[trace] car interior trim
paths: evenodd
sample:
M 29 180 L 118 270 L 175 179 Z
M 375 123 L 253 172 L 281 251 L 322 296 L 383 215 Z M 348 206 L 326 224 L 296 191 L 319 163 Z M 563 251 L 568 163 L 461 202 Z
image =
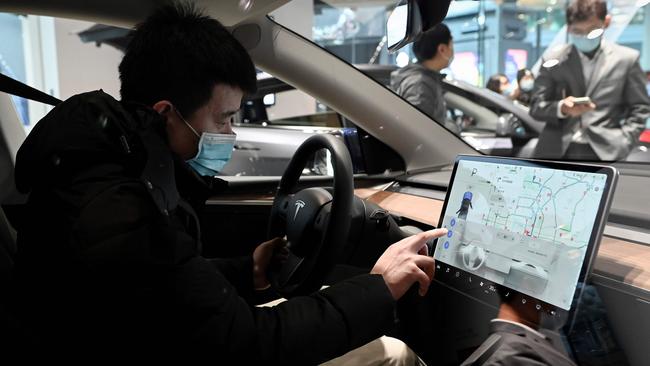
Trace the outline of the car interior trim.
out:
M 598 254 L 593 268 L 593 273 L 620 283 L 624 285 L 628 285 L 650 293 L 650 245 L 637 242 L 638 236 L 630 237 L 631 230 L 627 230 L 617 225 L 608 224 L 599 248 Z M 394 215 L 401 216 L 419 223 L 436 227 L 443 205 L 443 200 L 384 190 L 385 184 L 376 187 L 356 189 L 354 194 L 363 199 L 376 204 Z M 207 205 L 270 205 L 273 198 L 267 195 L 252 196 L 248 195 L 234 195 L 232 196 L 224 196 L 208 200 Z

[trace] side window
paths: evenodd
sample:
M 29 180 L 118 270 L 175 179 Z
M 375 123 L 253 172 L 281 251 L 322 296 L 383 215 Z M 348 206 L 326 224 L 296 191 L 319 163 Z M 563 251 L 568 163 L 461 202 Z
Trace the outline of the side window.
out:
M 341 115 L 309 95 L 275 78 L 262 76 L 258 82 L 258 93 L 246 96 L 242 104 L 242 108 L 234 123 L 234 129 L 237 134 L 237 139 L 231 160 L 223 169 L 221 175 L 250 176 L 281 176 L 298 147 L 309 137 L 318 133 L 328 133 L 339 136 L 356 131 L 355 127 L 345 122 Z M 331 158 L 328 151 L 318 151 L 311 159 L 302 173 L 306 175 L 332 175 Z
M 305 93 L 261 71 L 258 75 L 258 93 L 247 97 L 243 102 L 241 112 L 233 123 L 237 139 L 231 160 L 222 171 L 221 175 L 240 176 L 278 176 L 282 174 L 297 149 L 306 139 L 315 134 L 330 133 L 343 139 L 351 152 L 355 173 L 370 173 L 399 170 L 403 170 L 403 162 L 394 151 L 352 124 L 331 108 Z M 101 89 L 119 99 L 119 80 L 118 67 L 129 39 L 129 30 L 105 25 L 66 19 L 0 13 L 0 33 L 4 42 L 0 43 L 0 72 L 63 100 L 73 95 L 92 90 Z M 27 133 L 52 107 L 40 103 L 14 98 L 16 109 Z M 328 151 L 321 151 L 312 157 L 303 173 L 309 175 L 332 175 L 332 167 Z M 1 109 L 0 113 L 17 113 Z
M 258 76 L 258 93 L 247 96 L 243 102 L 241 111 L 236 118 L 233 129 L 238 134 L 231 161 L 221 170 L 221 175 L 232 176 L 281 176 L 298 147 L 307 139 L 315 134 L 331 134 L 343 140 L 350 153 L 355 174 L 375 174 L 403 170 L 404 164 L 401 158 L 394 151 L 325 104 L 305 93 L 275 78 Z M 329 151 L 321 150 L 310 158 L 303 172 L 304 175 L 331 175 L 333 171 Z
M 447 84 L 446 92 L 444 96 L 447 109 L 447 118 L 455 124 L 460 131 L 460 137 L 478 151 L 489 155 L 518 156 L 526 155 L 530 157 L 532 146 L 530 142 L 543 127 L 541 123 L 529 117 L 527 107 L 518 103 L 503 104 L 504 97 L 485 90 L 477 91 L 475 87 L 462 82 L 456 81 L 453 87 Z
M 25 83 L 56 96 L 58 92 L 57 71 L 57 62 L 51 58 L 56 58 L 56 52 L 54 48 L 56 41 L 53 18 L 37 16 L 28 16 L 9 13 L 0 13 L 0 33 L 2 41 L 0 45 L 0 73 L 11 78 Z M 34 102 L 12 95 L 15 109 L 22 124 L 27 133 L 34 124 L 48 112 L 50 108 Z M 52 62 L 44 63 L 46 59 Z M 13 111 L 4 111 L 8 113 Z
M 241 115 L 235 124 L 242 127 L 250 126 L 295 127 L 313 127 L 338 128 L 343 127 L 343 121 L 339 114 L 324 104 L 303 92 L 278 81 L 276 88 L 266 88 L 259 93 L 246 97 L 243 103 Z
M 0 13 L 0 73 L 17 80 L 62 100 L 79 93 L 101 89 L 117 98 L 119 94 L 119 80 L 117 68 L 123 54 L 118 48 L 121 39 L 120 32 L 127 32 L 122 29 L 99 25 L 90 22 L 42 16 Z M 51 110 L 51 106 L 17 97 L 13 97 L 15 108 L 26 132 L 30 131 L 37 122 Z M 0 111 L 0 113 L 10 113 L 10 111 Z

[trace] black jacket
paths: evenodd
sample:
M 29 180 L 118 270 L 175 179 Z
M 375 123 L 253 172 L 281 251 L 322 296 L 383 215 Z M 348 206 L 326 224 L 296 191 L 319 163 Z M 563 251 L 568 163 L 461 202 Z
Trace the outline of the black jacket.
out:
M 185 163 L 175 158 L 166 141 L 163 120 L 150 108 L 118 102 L 103 92 L 97 91 L 74 96 L 56 108 L 37 124 L 19 151 L 16 164 L 16 183 L 20 191 L 30 193 L 26 211 L 27 221 L 18 228 L 18 252 L 16 267 L 18 309 L 22 319 L 40 347 L 65 357 L 84 351 L 114 357 L 132 352 L 161 355 L 208 354 L 220 361 L 235 360 L 242 365 L 251 360 L 275 364 L 313 364 L 338 356 L 381 335 L 393 325 L 394 302 L 381 276 L 365 275 L 350 279 L 307 297 L 298 297 L 273 308 L 256 308 L 245 300 L 252 291 L 252 259 L 210 260 L 200 256 L 200 232 L 194 211 L 184 198 L 186 192 L 209 192 L 210 188 L 189 170 Z

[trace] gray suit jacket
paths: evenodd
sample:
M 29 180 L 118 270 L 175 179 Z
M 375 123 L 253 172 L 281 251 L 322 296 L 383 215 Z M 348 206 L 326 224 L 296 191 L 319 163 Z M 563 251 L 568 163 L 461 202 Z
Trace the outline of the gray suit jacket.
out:
M 499 365 L 516 366 L 575 366 L 575 363 L 556 350 L 548 339 L 523 327 L 505 322 L 495 321 L 490 324 L 490 336 L 468 359 L 463 362 L 461 366 L 495 366 Z
M 538 142 L 535 157 L 548 158 L 561 158 L 566 151 L 574 133 L 581 125 L 587 126 L 586 137 L 590 145 L 601 160 L 619 160 L 625 158 L 632 147 L 638 142 L 638 138 L 645 125 L 646 118 L 650 118 L 650 100 L 645 87 L 646 77 L 639 64 L 639 52 L 635 50 L 603 40 L 601 47 L 601 55 L 595 68 L 590 85 L 586 85 L 578 51 L 571 45 L 565 45 L 560 47 L 545 58 L 535 83 L 530 109 L 531 117 L 547 122 Z M 557 119 L 558 102 L 566 96 L 589 96 L 597 107 L 595 111 L 589 112 L 579 118 Z

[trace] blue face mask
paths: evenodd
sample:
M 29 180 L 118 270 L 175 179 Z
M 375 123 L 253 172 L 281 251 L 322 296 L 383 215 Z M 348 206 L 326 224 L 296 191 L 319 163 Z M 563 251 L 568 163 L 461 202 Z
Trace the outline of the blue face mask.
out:
M 603 35 L 602 30 L 592 31 L 588 36 L 580 35 L 570 34 L 570 41 L 577 49 L 583 53 L 591 53 L 599 47 Z
M 201 135 L 183 118 L 179 111 L 176 111 L 183 121 L 199 139 L 197 155 L 191 159 L 186 161 L 199 175 L 206 176 L 214 176 L 219 173 L 231 158 L 236 138 L 236 134 L 219 134 L 203 132 Z
M 510 96 L 514 91 L 514 87 L 512 83 L 509 83 L 507 87 L 505 89 L 501 90 L 501 94 L 505 96 Z

